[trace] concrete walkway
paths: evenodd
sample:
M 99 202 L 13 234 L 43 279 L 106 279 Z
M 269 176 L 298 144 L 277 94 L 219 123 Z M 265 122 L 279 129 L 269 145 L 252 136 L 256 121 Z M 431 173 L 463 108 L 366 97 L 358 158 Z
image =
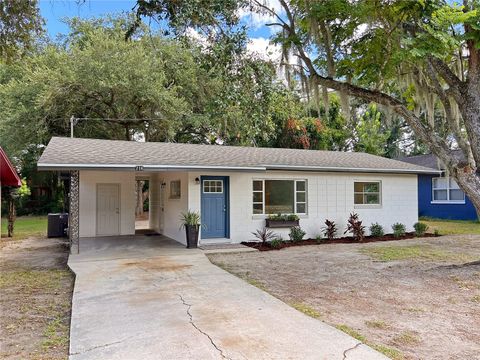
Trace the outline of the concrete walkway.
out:
M 73 299 L 70 350 L 70 360 L 91 359 L 320 359 L 386 359 L 385 357 L 340 331 L 301 313 L 268 294 L 211 264 L 201 250 L 184 249 L 180 244 L 162 237 L 135 236 L 131 237 L 105 238 L 82 240 L 80 255 L 70 255 L 69 265 L 76 275 Z

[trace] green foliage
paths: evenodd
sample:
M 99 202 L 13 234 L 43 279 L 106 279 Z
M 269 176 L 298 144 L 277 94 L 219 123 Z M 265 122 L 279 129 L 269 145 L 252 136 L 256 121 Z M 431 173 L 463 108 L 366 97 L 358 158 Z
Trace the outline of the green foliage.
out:
M 390 135 L 389 131 L 383 132 L 380 119 L 382 114 L 377 109 L 376 104 L 370 104 L 358 123 L 356 127 L 357 141 L 355 145 L 355 150 L 357 151 L 364 152 L 376 155 L 384 155 L 386 142 Z
M 245 5 L 245 1 L 221 0 L 212 0 L 208 1 L 196 0 L 169 1 L 167 0 L 138 0 L 134 9 L 136 14 L 136 22 L 132 24 L 127 33 L 127 38 L 133 35 L 135 31 L 142 23 L 142 18 L 146 16 L 155 18 L 160 23 L 167 22 L 168 28 L 180 33 L 190 28 L 202 29 L 206 26 L 232 26 L 238 24 L 238 7 Z
M 272 239 L 269 243 L 271 247 L 276 248 L 277 248 L 281 247 L 284 242 L 282 238 L 281 237 L 277 237 L 273 239 Z
M 298 242 L 302 240 L 306 234 L 307 233 L 303 230 L 302 230 L 300 226 L 295 226 L 290 229 L 289 236 L 290 240 L 294 242 Z
M 420 222 L 416 222 L 413 226 L 413 227 L 415 231 L 416 236 L 420 236 L 418 237 L 425 235 L 426 232 L 428 228 L 428 226 L 426 223 Z
M 44 21 L 40 15 L 40 13 L 37 0 L 5 0 L 0 3 L 0 62 L 10 63 L 33 50 L 37 41 L 36 37 L 40 36 L 43 32 Z
M 370 234 L 371 236 L 376 237 L 381 237 L 384 235 L 384 231 L 383 227 L 379 224 L 377 223 L 373 223 L 369 228 Z
M 190 210 L 186 211 L 188 212 L 182 212 L 180 216 L 181 226 L 181 227 L 190 226 L 199 226 L 200 224 L 200 220 L 201 220 L 199 212 Z
M 16 191 L 18 197 L 21 198 L 28 196 L 31 194 L 30 188 L 27 185 L 26 179 L 24 178 L 22 179 L 21 180 L 21 185 Z
M 399 237 L 404 236 L 406 232 L 406 228 L 404 224 L 400 223 L 394 223 L 392 226 L 393 233 L 394 237 L 398 238 Z
M 199 42 L 191 39 L 164 37 L 156 33 L 147 34 L 139 28 L 132 41 L 124 41 L 125 32 L 133 20 L 128 17 L 87 20 L 69 19 L 70 31 L 61 44 L 49 44 L 35 54 L 24 59 L 22 64 L 0 65 L 0 131 L 7 136 L 2 138 L 2 144 L 11 156 L 17 156 L 31 144 L 46 144 L 52 136 L 69 136 L 69 119 L 72 115 L 91 120 L 80 120 L 75 127 L 74 136 L 115 139 L 132 139 L 140 136 L 149 141 L 208 142 L 222 141 L 226 144 L 252 144 L 258 141 L 266 141 L 273 135 L 275 106 L 288 94 L 274 82 L 275 70 L 270 63 L 246 54 L 246 40 L 220 39 L 206 52 Z M 16 131 L 21 125 L 23 132 Z
M 299 220 L 299 219 L 298 215 L 294 214 L 283 214 L 277 213 L 279 214 L 272 214 L 268 215 L 268 219 L 270 220 L 285 221 L 294 221 Z

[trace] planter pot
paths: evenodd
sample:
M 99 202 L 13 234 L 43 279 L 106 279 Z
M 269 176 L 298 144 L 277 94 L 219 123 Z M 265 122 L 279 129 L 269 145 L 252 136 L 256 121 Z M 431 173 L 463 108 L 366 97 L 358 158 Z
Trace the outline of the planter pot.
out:
M 299 220 L 282 220 L 266 219 L 266 227 L 271 228 L 289 228 L 297 226 L 299 226 Z
M 185 227 L 187 244 L 187 248 L 197 248 L 198 246 L 199 225 L 186 225 Z

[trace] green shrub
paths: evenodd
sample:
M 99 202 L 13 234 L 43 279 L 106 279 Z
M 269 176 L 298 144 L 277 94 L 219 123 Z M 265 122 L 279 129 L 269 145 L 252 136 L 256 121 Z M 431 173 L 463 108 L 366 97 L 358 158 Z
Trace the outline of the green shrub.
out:
M 374 223 L 369 227 L 370 235 L 373 237 L 381 237 L 384 235 L 384 231 L 383 227 L 379 224 L 378 223 Z
M 416 222 L 413 226 L 415 231 L 416 236 L 420 237 L 425 235 L 426 232 L 428 228 L 428 225 L 425 223 L 420 222 Z
M 289 235 L 291 241 L 296 242 L 303 240 L 303 238 L 306 234 L 306 232 L 301 229 L 300 226 L 295 226 L 291 228 Z
M 406 232 L 406 228 L 404 224 L 400 223 L 394 223 L 392 226 L 393 233 L 394 237 L 398 238 L 399 237 L 404 236 Z
M 283 239 L 281 237 L 277 237 L 270 241 L 269 243 L 272 248 L 280 248 L 283 243 Z
M 326 240 L 321 234 L 318 234 L 315 238 L 316 242 L 319 243 L 320 243 Z
M 441 235 L 439 230 L 438 229 L 434 229 L 434 236 L 438 237 L 439 236 Z

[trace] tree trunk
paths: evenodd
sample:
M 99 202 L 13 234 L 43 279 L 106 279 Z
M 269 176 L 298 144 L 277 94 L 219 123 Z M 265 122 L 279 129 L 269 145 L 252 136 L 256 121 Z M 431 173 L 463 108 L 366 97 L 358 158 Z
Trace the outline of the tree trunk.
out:
M 472 172 L 467 168 L 463 169 L 454 169 L 453 175 L 457 182 L 459 186 L 466 194 L 473 204 L 476 210 L 478 219 L 480 220 L 480 176 Z
M 459 106 L 468 136 L 469 141 L 476 167 L 472 169 L 468 162 L 459 168 L 448 170 L 453 171 L 453 174 L 459 186 L 467 195 L 472 202 L 476 210 L 478 219 L 480 220 L 480 81 L 470 81 L 464 89 L 464 101 Z
M 143 210 L 143 201 L 144 203 L 143 189 L 144 181 L 140 180 L 139 179 L 136 183 L 136 216 L 143 215 L 144 211 Z
M 13 198 L 14 197 L 10 197 L 8 201 L 8 220 L 7 233 L 7 237 L 13 237 L 14 233 L 14 225 L 16 218 L 16 211 L 15 202 Z

